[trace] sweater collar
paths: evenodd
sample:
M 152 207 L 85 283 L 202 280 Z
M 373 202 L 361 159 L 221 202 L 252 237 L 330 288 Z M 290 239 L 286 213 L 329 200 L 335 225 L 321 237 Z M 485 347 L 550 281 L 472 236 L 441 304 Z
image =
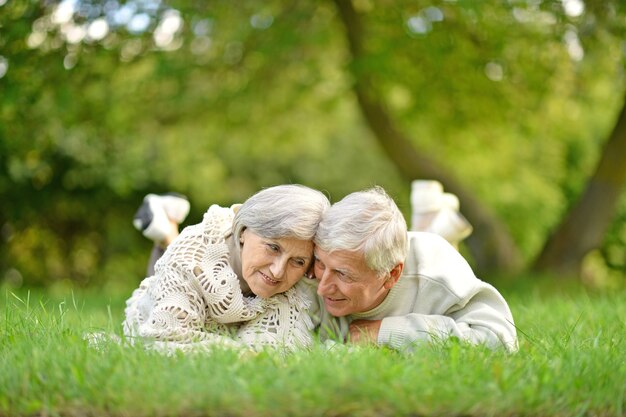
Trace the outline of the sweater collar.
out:
M 396 297 L 396 294 L 398 294 L 401 280 L 399 280 L 391 289 L 387 295 L 379 305 L 367 311 L 358 313 L 354 313 L 349 316 L 351 320 L 360 319 L 374 319 L 382 315 L 393 305 L 393 301 Z
M 241 253 L 241 248 L 237 241 L 233 236 L 231 232 L 225 236 L 225 240 L 228 247 L 229 253 L 230 266 L 237 277 L 241 288 L 242 293 L 245 295 L 252 295 L 249 287 L 247 283 L 243 278 L 242 270 Z
M 242 278 L 241 248 L 238 243 L 231 233 L 225 236 L 225 240 L 228 247 L 230 260 L 230 264 L 233 271 L 241 280 Z

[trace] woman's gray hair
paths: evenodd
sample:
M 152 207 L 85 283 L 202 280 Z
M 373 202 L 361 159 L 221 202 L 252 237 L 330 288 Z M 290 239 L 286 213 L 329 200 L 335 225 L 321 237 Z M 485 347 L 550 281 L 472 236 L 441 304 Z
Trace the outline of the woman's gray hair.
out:
M 382 275 L 389 272 L 397 265 L 405 261 L 408 249 L 407 226 L 404 217 L 391 197 L 380 187 L 375 187 L 370 189 L 350 194 L 331 206 L 325 213 L 320 224 L 314 241 L 316 245 L 326 252 L 344 250 L 353 252 L 362 251 L 368 267 Z
M 312 240 L 315 235 L 323 214 L 330 206 L 328 198 L 321 192 L 302 185 L 292 184 L 294 185 L 278 185 L 261 190 L 246 200 L 241 206 L 234 217 L 232 229 L 233 236 L 238 240 L 243 232 L 247 227 L 256 234 L 264 238 L 275 239 L 288 237 L 304 240 Z

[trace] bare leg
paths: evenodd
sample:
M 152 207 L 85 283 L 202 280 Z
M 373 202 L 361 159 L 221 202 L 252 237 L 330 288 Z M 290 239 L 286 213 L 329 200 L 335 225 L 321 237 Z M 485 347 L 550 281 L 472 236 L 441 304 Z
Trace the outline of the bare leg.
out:
M 179 235 L 178 224 L 173 221 L 169 221 L 173 224 L 172 228 L 173 232 L 168 235 L 164 241 L 155 243 L 151 251 L 150 259 L 149 259 L 147 267 L 147 276 L 151 276 L 154 275 L 154 267 L 156 263 L 165 252 L 170 243 Z
M 188 214 L 190 206 L 188 200 L 183 195 L 172 193 L 162 195 L 148 194 L 144 199 L 141 205 L 134 215 L 133 224 L 137 230 L 141 231 L 143 235 L 153 241 L 155 244 L 151 252 L 147 267 L 147 276 L 152 276 L 154 273 L 154 268 L 157 261 L 162 256 L 169 245 L 179 234 L 179 226 Z
M 166 248 L 162 247 L 161 245 L 155 244 L 152 249 L 149 261 L 147 267 L 147 275 L 145 276 L 150 276 L 154 275 L 154 267 L 156 263 L 165 252 Z

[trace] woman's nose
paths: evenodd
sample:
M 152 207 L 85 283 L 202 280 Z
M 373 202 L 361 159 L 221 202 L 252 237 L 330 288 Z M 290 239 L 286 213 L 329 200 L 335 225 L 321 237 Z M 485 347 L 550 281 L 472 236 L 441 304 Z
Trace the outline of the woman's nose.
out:
M 273 277 L 277 279 L 281 279 L 283 276 L 285 272 L 287 263 L 287 260 L 281 257 L 274 260 L 270 267 L 270 272 L 272 273 Z

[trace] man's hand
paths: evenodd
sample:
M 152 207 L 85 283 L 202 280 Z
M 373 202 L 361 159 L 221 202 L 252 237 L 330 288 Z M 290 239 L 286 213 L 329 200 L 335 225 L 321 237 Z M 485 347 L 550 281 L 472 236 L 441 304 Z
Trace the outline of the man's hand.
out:
M 370 344 L 376 344 L 377 342 L 378 334 L 381 326 L 382 320 L 366 320 L 360 319 L 352 322 L 349 326 L 349 342 L 353 344 L 359 344 L 363 345 Z

